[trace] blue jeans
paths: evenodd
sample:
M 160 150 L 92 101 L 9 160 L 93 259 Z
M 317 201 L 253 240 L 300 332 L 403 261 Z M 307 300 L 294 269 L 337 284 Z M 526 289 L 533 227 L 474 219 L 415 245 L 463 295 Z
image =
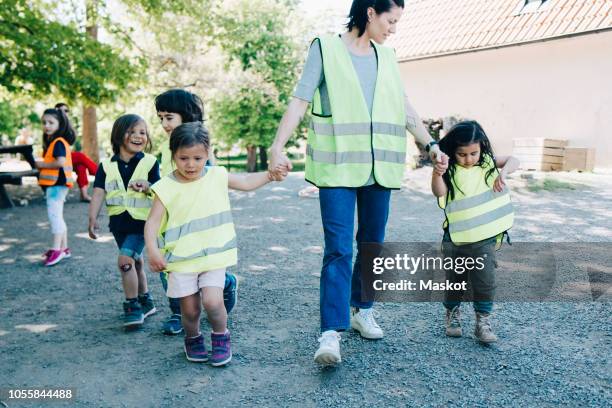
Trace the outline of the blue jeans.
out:
M 137 261 L 141 259 L 145 243 L 143 234 L 128 233 L 118 232 L 112 232 L 119 249 L 120 254 L 125 256 L 130 257 Z
M 380 243 L 384 241 L 385 229 L 388 217 L 391 191 L 376 184 L 358 188 L 321 188 L 319 193 L 322 222 L 324 231 L 325 246 L 320 283 L 320 305 L 321 331 L 332 330 L 345 330 L 350 328 L 350 306 L 361 308 L 371 308 L 374 302 L 363 302 L 361 298 L 361 280 L 359 251 L 353 266 L 353 246 L 355 205 L 357 205 L 358 225 L 356 238 L 357 244 L 364 242 Z

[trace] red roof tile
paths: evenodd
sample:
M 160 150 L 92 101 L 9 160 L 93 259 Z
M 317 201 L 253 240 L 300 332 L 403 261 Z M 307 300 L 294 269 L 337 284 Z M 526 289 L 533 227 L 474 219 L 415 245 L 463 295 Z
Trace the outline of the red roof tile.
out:
M 472 51 L 485 48 L 511 45 L 607 29 L 612 29 L 612 0 L 547 0 L 536 12 L 526 13 L 519 13 L 524 0 L 407 0 L 403 17 L 398 26 L 397 33 L 391 37 L 387 44 L 395 48 L 400 61 L 404 60 L 424 58 L 459 52 Z

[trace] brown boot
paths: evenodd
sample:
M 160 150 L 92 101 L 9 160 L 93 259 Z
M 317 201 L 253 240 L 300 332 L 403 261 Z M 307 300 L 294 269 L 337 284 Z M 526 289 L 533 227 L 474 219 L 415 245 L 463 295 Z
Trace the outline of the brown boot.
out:
M 490 318 L 490 314 L 486 313 L 482 313 L 476 312 L 476 323 L 474 335 L 480 342 L 485 343 L 492 343 L 497 341 L 497 336 L 493 332 L 491 327 Z
M 446 335 L 452 337 L 462 337 L 462 331 L 460 317 L 461 318 L 459 305 L 450 310 L 446 308 Z

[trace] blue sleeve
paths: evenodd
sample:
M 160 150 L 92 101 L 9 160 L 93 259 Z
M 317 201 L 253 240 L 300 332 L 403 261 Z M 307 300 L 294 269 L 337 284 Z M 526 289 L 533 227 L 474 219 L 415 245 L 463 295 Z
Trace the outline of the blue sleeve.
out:
M 98 187 L 97 188 L 105 189 L 105 179 L 106 177 L 104 169 L 102 165 L 103 164 L 99 164 L 97 172 L 95 176 L 94 187 Z
M 160 180 L 160 170 L 159 163 L 156 161 L 154 165 L 148 174 L 148 182 L 152 185 L 158 181 Z
M 53 153 L 53 157 L 56 158 L 62 157 L 66 157 L 66 149 L 63 143 L 61 142 L 56 142 L 54 146 Z

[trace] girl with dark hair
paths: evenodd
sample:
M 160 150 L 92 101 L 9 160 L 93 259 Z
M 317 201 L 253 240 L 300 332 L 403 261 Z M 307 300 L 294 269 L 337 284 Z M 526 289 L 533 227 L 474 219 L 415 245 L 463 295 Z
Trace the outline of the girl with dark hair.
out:
M 88 193 L 88 184 L 89 186 L 88 173 L 94 176 L 97 172 L 97 166 L 95 162 L 84 153 L 73 149 L 72 154 L 73 167 L 77 177 L 77 184 L 79 187 L 81 202 L 90 202 L 91 198 Z M 69 106 L 65 103 L 56 103 L 55 108 L 64 112 L 67 118 L 70 112 Z
M 119 249 L 118 264 L 125 296 L 123 325 L 127 329 L 138 328 L 144 323 L 144 319 L 157 311 L 148 289 L 142 254 L 144 247 L 144 226 L 152 204 L 151 185 L 160 179 L 159 166 L 155 157 L 144 152 L 151 149 L 151 142 L 145 121 L 139 115 L 127 114 L 118 118 L 113 125 L 111 136 L 111 142 L 114 155 L 101 163 L 96 174 L 93 196 L 89 208 L 89 237 L 97 240 L 98 225 L 97 220 L 102 204 L 106 203 L 110 221 L 109 226 Z
M 306 180 L 318 187 L 325 245 L 320 282 L 320 345 L 313 358 L 320 364 L 335 364 L 341 361 L 339 332 L 353 328 L 365 339 L 381 339 L 384 333 L 374 318 L 373 302 L 362 302 L 359 245 L 356 260 L 353 265 L 354 216 L 356 207 L 358 215 L 356 242 L 384 242 L 391 191 L 401 187 L 405 168 L 406 130 L 413 134 L 417 142 L 425 146 L 441 172 L 445 169 L 444 157 L 406 98 L 394 51 L 382 45 L 395 31 L 403 12 L 404 0 L 353 0 L 346 33 L 315 38 L 311 45 L 302 76 L 279 126 L 271 151 L 270 169 L 284 167 L 291 170 L 291 163 L 281 151 L 303 118 L 309 103 L 312 103 L 312 123 L 309 130 L 306 163 Z
M 72 162 L 70 146 L 75 140 L 75 134 L 66 116 L 62 111 L 54 109 L 46 109 L 42 115 L 43 138 L 43 161 L 37 161 L 36 165 L 40 172 L 38 182 L 45 192 L 48 215 L 53 236 L 53 245 L 44 255 L 44 266 L 53 266 L 63 259 L 72 256 L 67 241 L 67 228 L 63 215 L 64 203 L 70 187 L 73 185 Z
M 513 212 L 505 178 L 519 167 L 519 161 L 513 157 L 495 157 L 489 140 L 482 127 L 476 121 L 465 121 L 455 125 L 440 142 L 440 149 L 449 156 L 448 172 L 435 168 L 432 177 L 432 190 L 445 214 L 443 245 L 444 255 L 453 258 L 481 259 L 481 264 L 460 273 L 452 270 L 446 270 L 446 280 L 455 283 L 470 282 L 474 298 L 473 304 L 476 315 L 475 338 L 484 343 L 496 342 L 497 338 L 492 329 L 490 320 L 495 290 L 495 249 L 500 246 L 504 235 L 513 224 Z M 460 315 L 460 306 L 463 291 L 454 290 L 445 292 L 446 324 L 446 335 L 452 337 L 460 337 L 462 333 Z
M 172 131 L 169 145 L 176 170 L 164 177 L 152 187 L 155 197 L 151 211 L 145 227 L 145 239 L 151 271 L 156 272 L 168 271 L 167 297 L 180 300 L 181 321 L 185 331 L 184 350 L 188 361 L 207 362 L 209 358 L 200 329 L 200 317 L 202 304 L 205 308 L 211 326 L 212 354 L 209 359 L 213 366 L 223 366 L 231 360 L 230 334 L 227 328 L 227 312 L 224 305 L 223 290 L 225 283 L 225 269 L 237 263 L 237 248 L 235 231 L 231 215 L 228 187 L 244 191 L 252 191 L 274 180 L 281 181 L 283 177 L 274 176 L 271 172 L 243 174 L 229 174 L 225 168 L 220 166 L 205 166 L 210 150 L 210 141 L 208 132 L 201 122 L 190 122 L 179 126 Z
M 195 94 L 183 89 L 171 89 L 155 97 L 155 106 L 159 120 L 163 129 L 169 137 L 174 129 L 185 123 L 195 122 L 204 123 L 204 110 L 202 100 Z M 162 326 L 163 333 L 169 335 L 179 335 L 183 330 L 180 317 L 180 303 L 178 299 L 168 298 L 171 314 L 164 322 Z M 231 312 L 237 301 L 237 276 L 226 272 L 224 294 L 224 301 L 227 313 Z M 168 143 L 164 143 L 161 147 L 161 170 L 162 176 L 172 173 L 175 169 L 173 165 L 172 156 Z M 161 271 L 160 278 L 165 291 L 167 287 L 167 273 Z M 207 165 L 214 164 L 214 156 L 210 154 Z

